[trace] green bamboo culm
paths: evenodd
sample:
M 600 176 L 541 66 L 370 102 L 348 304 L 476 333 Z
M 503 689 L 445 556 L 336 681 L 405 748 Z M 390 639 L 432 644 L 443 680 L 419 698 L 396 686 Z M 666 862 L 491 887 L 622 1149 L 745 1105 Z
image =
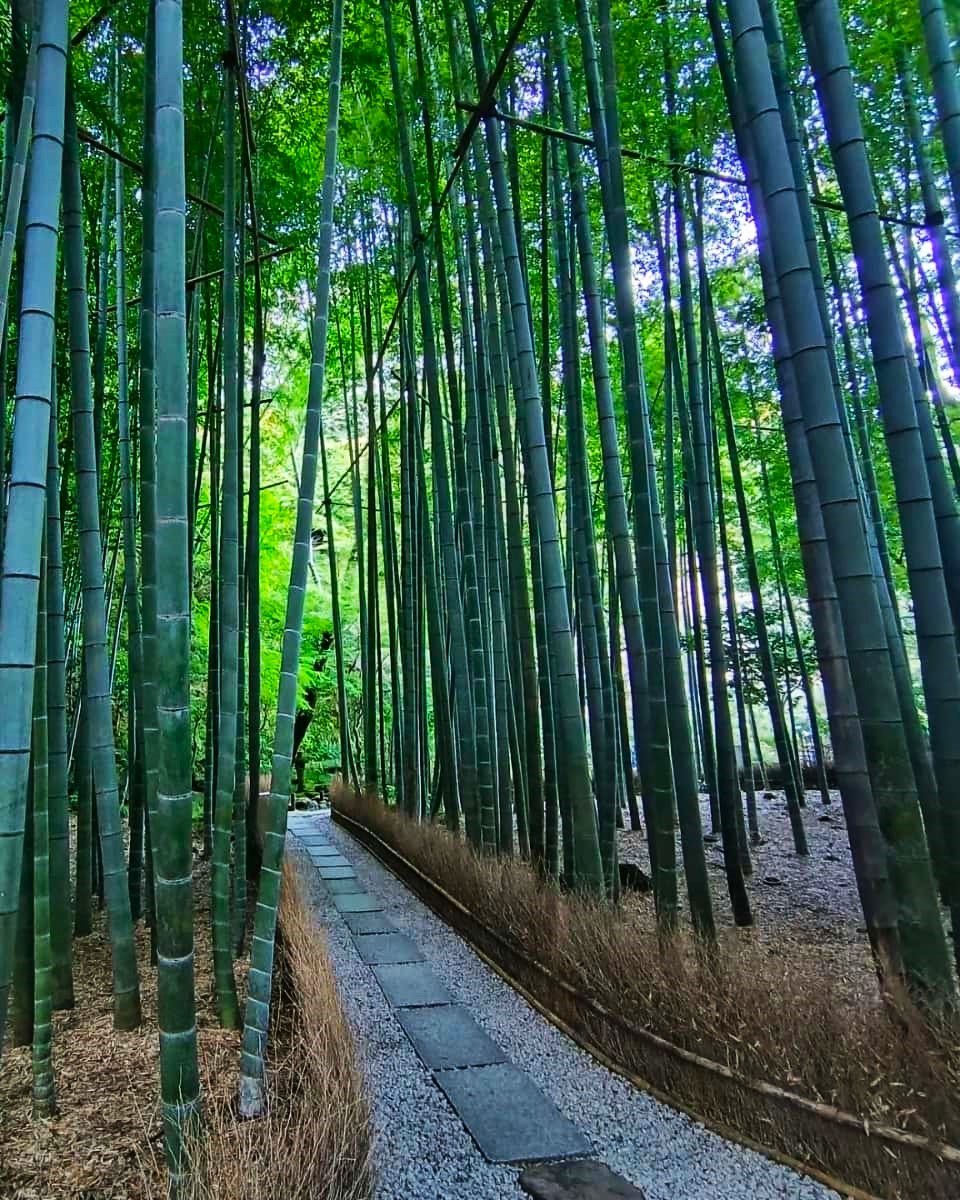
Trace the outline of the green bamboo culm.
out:
M 354 778 L 351 764 L 352 754 L 349 737 L 349 727 L 344 662 L 344 652 L 337 563 L 332 508 L 329 498 L 329 481 L 322 420 L 322 413 L 318 431 L 325 513 L 330 586 L 330 598 L 337 679 L 338 715 L 340 750 L 340 770 L 345 781 Z
M 103 460 L 103 422 L 106 381 L 107 329 L 107 297 L 109 282 L 109 235 L 112 164 L 106 157 L 103 162 L 103 172 L 99 218 L 97 229 L 97 262 L 95 298 L 95 336 L 93 346 L 92 377 L 94 415 L 94 429 L 97 471 L 101 478 L 106 478 Z M 107 524 L 108 510 L 104 504 L 101 508 L 101 527 Z
M 435 497 L 435 519 L 437 527 L 437 576 L 444 581 L 449 629 L 452 708 L 455 712 L 458 784 L 468 838 L 477 846 L 481 845 L 476 718 L 470 684 L 466 610 L 459 590 L 462 570 L 454 520 L 455 508 L 451 491 L 439 381 L 438 356 L 432 310 L 429 268 L 417 197 L 415 173 L 406 114 L 397 78 L 390 5 L 381 1 L 397 116 L 400 156 L 416 269 L 416 292 L 421 328 L 423 363 L 430 427 L 432 481 Z M 431 610 L 432 590 L 427 586 L 428 619 L 437 626 L 439 614 Z
M 145 838 L 146 845 L 152 847 L 151 822 L 155 820 L 157 807 L 159 741 L 157 699 L 156 476 L 156 454 L 155 289 L 156 267 L 155 236 L 156 157 L 153 113 L 155 105 L 155 7 L 152 1 L 148 4 L 144 59 L 144 114 L 141 251 L 142 258 L 139 333 L 139 423 L 141 570 L 141 627 L 143 666 L 143 711 L 144 769 L 147 808 Z M 151 926 L 152 937 L 151 948 L 154 961 L 156 957 L 155 898 Z M 147 880 L 153 880 L 155 897 L 155 862 Z
M 23 863 L 20 882 L 13 973 L 13 984 L 9 1020 L 11 1045 L 19 1047 L 31 1045 L 33 1036 L 33 980 L 34 974 L 33 951 L 33 828 L 32 805 L 32 771 L 28 776 L 28 792 L 24 834 Z
M 90 758 L 93 768 L 97 825 L 103 872 L 104 901 L 108 909 L 113 973 L 114 1021 L 116 1029 L 135 1029 L 140 1023 L 139 983 L 122 834 L 111 704 L 110 667 L 107 648 L 107 607 L 105 597 L 91 375 L 79 144 L 72 94 L 68 94 L 63 185 L 64 251 L 68 300 L 71 371 L 71 410 L 80 533 L 80 563 L 83 592 L 82 623 L 85 681 L 83 701 L 86 708 Z
M 123 167 L 118 158 L 114 164 L 117 371 L 117 410 L 125 605 L 127 616 L 128 673 L 133 696 L 133 730 L 128 729 L 128 739 L 132 739 L 132 768 L 129 786 L 129 822 L 130 832 L 128 872 L 128 886 L 133 920 L 139 920 L 141 905 L 145 804 L 143 696 L 143 657 L 136 547 L 136 510 L 134 501 L 130 443 L 127 346 Z M 115 49 L 115 68 L 114 116 L 119 128 L 120 53 Z
M 224 193 L 222 301 L 223 311 L 223 480 L 221 540 L 219 574 L 219 632 L 220 702 L 216 793 L 214 806 L 211 885 L 211 912 L 218 1019 L 224 1028 L 238 1028 L 240 1016 L 234 976 L 231 919 L 231 832 L 235 799 L 237 732 L 239 613 L 239 529 L 238 490 L 239 444 L 235 195 L 235 77 L 232 65 L 226 64 L 224 84 Z
M 33 1116 L 40 1117 L 51 1116 L 55 1106 L 54 1081 L 51 1058 L 53 995 L 53 967 L 51 945 L 50 837 L 48 771 L 48 691 L 46 605 L 46 585 L 47 557 L 45 544 L 42 552 L 38 612 L 32 740 L 33 892 L 33 935 L 34 981 L 32 1068 Z
M 240 1086 L 240 1112 L 248 1118 L 262 1113 L 264 1106 L 264 1054 L 267 1040 L 275 938 L 290 787 L 301 636 L 310 551 L 329 314 L 330 271 L 343 41 L 343 0 L 334 0 L 331 36 L 329 99 L 321 202 L 316 303 L 312 341 L 312 355 L 293 559 L 288 593 L 272 765 L 271 791 L 266 821 L 245 1014 Z
M 738 80 L 742 83 L 746 125 L 755 139 L 757 176 L 766 211 L 774 273 L 781 290 L 784 318 L 813 478 L 830 503 L 821 505 L 826 544 L 837 590 L 840 617 L 847 637 L 852 677 L 877 809 L 887 846 L 906 974 L 917 992 L 952 1002 L 956 990 L 938 907 L 892 663 L 887 645 L 881 597 L 877 588 L 857 482 L 847 458 L 839 416 L 834 399 L 826 344 L 808 263 L 803 260 L 800 214 L 771 74 L 757 0 L 726 0 Z
M 54 375 L 48 452 L 46 519 L 47 689 L 48 731 L 50 896 L 51 902 L 51 949 L 53 964 L 53 1005 L 56 1010 L 74 1007 L 72 956 L 72 912 L 70 882 L 70 846 L 68 780 L 69 757 L 66 700 L 66 660 L 59 463 L 57 437 L 57 389 Z
M 839 8 L 833 3 L 816 1 L 802 6 L 801 25 L 816 83 L 838 182 L 849 211 L 859 215 L 850 221 L 851 240 L 865 301 L 864 309 L 871 342 L 880 410 L 891 462 L 912 596 L 916 638 L 928 718 L 932 756 L 941 800 L 941 828 L 926 831 L 928 841 L 940 840 L 944 850 L 946 897 L 951 907 L 955 956 L 960 958 L 960 888 L 957 874 L 958 816 L 957 795 L 960 782 L 960 731 L 957 727 L 960 678 L 955 652 L 955 633 L 937 535 L 934 503 L 926 476 L 923 447 L 911 387 L 912 363 L 902 329 L 897 295 L 885 256 L 876 204 Z
M 18 228 L 20 223 L 22 199 L 35 110 L 37 73 L 37 50 L 38 38 L 33 36 L 31 43 L 21 100 L 19 119 L 9 155 L 5 160 L 0 196 L 5 195 L 2 226 L 0 230 L 0 410 L 5 415 L 0 424 L 0 462 L 6 462 L 6 332 L 10 283 Z M 4 521 L 4 506 L 0 503 L 0 544 L 2 544 Z M 12 131 L 12 127 L 5 132 L 10 137 Z
M 84 937 L 92 933 L 92 871 L 93 863 L 92 844 L 94 835 L 93 820 L 93 781 L 88 751 L 87 717 L 83 700 L 83 668 L 81 664 L 80 710 L 77 729 L 75 763 L 75 777 L 77 793 L 77 814 L 75 856 L 76 860 L 73 937 Z
M 954 222 L 960 221 L 960 82 L 957 77 L 955 57 L 951 45 L 951 37 L 944 0 L 919 0 L 919 11 L 939 127 L 948 169 L 953 207 Z
M 26 172 L 26 166 L 33 126 L 36 97 L 37 75 L 37 38 L 32 45 L 25 79 L 18 126 L 9 173 L 2 231 L 0 235 L 0 331 L 4 330 L 6 325 L 9 289 Z
M 0 624 L 0 677 L 6 702 L 0 707 L 0 868 L 0 1057 L 2 1053 L 11 980 L 22 861 L 30 751 L 36 627 L 47 464 L 53 361 L 56 266 L 62 169 L 68 27 L 66 0 L 44 0 L 37 41 L 37 100 L 23 231 L 21 307 L 12 440 L 12 452 L 19 469 L 10 480 L 0 582 L 0 611 L 19 618 Z
M 156 344 L 156 524 L 157 602 L 156 647 L 159 768 L 156 807 L 152 829 L 157 931 L 158 1015 L 160 1034 L 161 1107 L 165 1131 L 171 1195 L 181 1194 L 187 1171 L 186 1140 L 196 1132 L 200 1114 L 193 953 L 192 818 L 191 733 L 189 700 L 190 638 L 187 497 L 188 402 L 185 273 L 185 182 L 183 84 L 183 16 L 181 0 L 156 0 L 154 5 L 155 33 L 153 134 L 155 145 Z
M 204 797 L 204 856 L 212 859 L 213 833 L 213 816 L 216 798 L 216 765 L 218 756 L 217 743 L 219 732 L 219 567 L 218 559 L 219 535 L 220 439 L 221 416 L 217 393 L 218 380 L 216 365 L 209 367 L 208 388 L 208 409 L 210 452 L 210 522 L 209 526 L 210 564 L 210 601 L 209 605 Z M 208 314 L 207 349 L 208 363 L 214 364 L 212 329 Z
M 534 357 L 528 300 L 521 268 L 513 210 L 497 123 L 488 117 L 484 123 L 488 163 L 493 185 L 506 274 L 506 296 L 515 315 L 514 330 L 521 388 L 518 394 L 518 421 L 529 488 L 532 523 L 538 531 L 547 623 L 552 655 L 556 655 L 556 705 L 559 738 L 564 750 L 563 776 L 570 792 L 575 886 L 589 892 L 603 893 L 604 883 L 595 811 L 591 791 L 586 739 L 577 687 L 576 652 L 572 635 L 556 508 L 550 476 L 539 383 Z M 482 87 L 488 74 L 476 3 L 466 0 L 465 8 L 477 82 Z

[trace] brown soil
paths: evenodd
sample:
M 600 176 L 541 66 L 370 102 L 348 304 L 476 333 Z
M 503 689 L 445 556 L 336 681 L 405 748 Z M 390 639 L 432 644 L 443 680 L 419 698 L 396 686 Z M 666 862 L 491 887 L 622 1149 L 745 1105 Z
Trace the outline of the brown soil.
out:
M 53 1047 L 57 1116 L 34 1122 L 31 1113 L 30 1046 L 5 1049 L 0 1088 L 0 1196 L 5 1200 L 142 1200 L 163 1194 L 163 1145 L 159 1114 L 156 973 L 150 966 L 150 934 L 141 922 L 136 931 L 143 1017 L 141 1028 L 126 1033 L 113 1030 L 110 962 L 105 913 L 98 912 L 91 935 L 74 940 L 75 1009 L 54 1014 Z M 208 904 L 209 868 L 203 863 L 196 872 L 195 958 L 200 1056 L 205 1066 L 213 1059 L 230 1062 L 239 1060 L 239 1032 L 219 1029 L 213 1007 L 213 975 Z M 213 1086 L 229 1093 L 235 1088 L 236 1075 L 218 1071 Z

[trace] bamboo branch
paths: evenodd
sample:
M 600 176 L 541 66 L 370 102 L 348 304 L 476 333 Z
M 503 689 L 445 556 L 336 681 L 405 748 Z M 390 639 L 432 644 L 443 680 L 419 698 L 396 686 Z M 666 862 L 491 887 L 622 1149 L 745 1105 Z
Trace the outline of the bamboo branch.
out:
M 97 138 L 88 129 L 80 128 L 78 132 L 79 140 L 109 158 L 119 162 L 142 176 L 143 168 L 140 163 L 124 155 Z M 185 196 L 191 201 L 223 219 L 223 209 L 206 198 L 188 190 Z M 259 239 L 276 247 L 277 242 L 259 230 Z
M 591 149 L 596 148 L 593 138 L 504 113 L 494 105 L 484 106 L 457 99 L 456 107 L 463 111 L 492 117 L 528 131 L 544 136 L 555 138 Z M 623 146 L 621 153 L 622 157 L 670 170 L 674 170 L 743 188 L 748 186 L 746 179 L 707 168 L 684 163 L 670 161 Z M 943 224 L 943 213 L 931 214 L 931 220 L 920 222 L 893 214 L 878 212 L 880 221 L 911 229 L 925 230 L 931 227 Z M 810 196 L 810 203 L 815 207 L 841 213 L 846 212 L 842 202 Z
M 223 268 L 218 268 L 192 277 L 186 280 L 187 289 L 220 277 L 223 273 Z M 264 262 L 273 260 L 293 252 L 300 247 L 293 245 L 278 247 L 259 256 L 259 262 Z M 141 296 L 134 296 L 127 300 L 127 306 L 139 305 L 141 301 Z M 254 259 L 246 259 L 245 265 L 251 268 L 254 264 Z M 115 305 L 111 305 L 107 311 L 115 311 Z
M 87 37 L 97 30 L 110 13 L 116 0 L 107 0 L 84 24 L 71 39 L 71 46 L 76 47 L 83 43 Z

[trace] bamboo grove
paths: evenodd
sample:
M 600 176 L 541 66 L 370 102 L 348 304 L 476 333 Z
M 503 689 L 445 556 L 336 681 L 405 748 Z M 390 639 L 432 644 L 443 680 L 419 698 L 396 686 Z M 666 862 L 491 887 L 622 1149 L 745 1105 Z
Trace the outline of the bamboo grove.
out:
M 72 942 L 91 933 L 94 904 L 107 910 L 116 1028 L 140 1024 L 139 971 L 157 970 L 162 1108 L 173 1187 L 188 1169 L 185 1141 L 201 1127 L 193 963 L 193 906 L 209 905 L 218 1020 L 243 1032 L 240 1111 L 263 1111 L 275 933 L 288 804 L 308 754 L 418 820 L 441 821 L 484 854 L 523 855 L 551 883 L 618 900 L 617 827 L 644 829 L 663 943 L 683 919 L 710 945 L 721 909 L 742 927 L 753 921 L 746 881 L 763 834 L 756 793 L 777 784 L 799 856 L 808 855 L 803 810 L 839 796 L 867 932 L 881 978 L 902 977 L 925 1004 L 953 1004 L 960 937 L 960 474 L 952 409 L 960 395 L 960 99 L 952 11 L 940 0 L 711 0 L 685 7 L 658 0 L 333 0 L 333 4 L 79 3 L 15 0 L 1 33 L 6 58 L 0 259 L 2 558 L 0 612 L 0 1043 L 32 1044 L 36 1114 L 56 1104 L 52 1011 L 72 1006 Z M 721 843 L 726 889 L 712 890 L 704 842 Z M 137 964 L 135 927 L 149 926 L 154 965 Z M 210 895 L 193 896 L 196 857 L 209 859 Z M 236 960 L 250 953 L 246 996 L 236 985 Z

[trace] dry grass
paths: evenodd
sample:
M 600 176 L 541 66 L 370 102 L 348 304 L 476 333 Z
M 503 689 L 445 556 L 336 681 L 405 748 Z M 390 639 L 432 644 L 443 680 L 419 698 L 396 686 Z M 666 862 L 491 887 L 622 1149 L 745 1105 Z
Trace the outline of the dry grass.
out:
M 460 902 L 489 929 L 628 1024 L 744 1075 L 858 1115 L 870 1124 L 882 1124 L 955 1145 L 960 1144 L 960 1029 L 928 1022 L 903 998 L 881 997 L 878 990 L 853 996 L 847 981 L 837 977 L 836 959 L 820 955 L 815 947 L 754 931 L 725 930 L 714 953 L 708 954 L 684 931 L 667 947 L 660 945 L 650 903 L 642 916 L 637 906 L 617 908 L 558 892 L 523 862 L 483 857 L 439 826 L 417 825 L 375 799 L 357 797 L 340 788 L 334 805 L 366 826 Z M 623 1034 L 614 1022 L 596 1018 L 533 971 L 524 976 L 521 959 L 501 964 L 538 999 L 618 1063 L 690 1107 L 783 1152 L 842 1174 L 838 1166 L 851 1159 L 850 1181 L 865 1178 L 879 1191 L 878 1174 L 850 1146 L 834 1155 L 802 1116 L 765 1113 L 759 1097 L 705 1072 L 695 1073 Z M 960 1167 L 952 1167 L 952 1186 L 944 1191 L 930 1183 L 921 1191 L 914 1166 L 895 1171 L 885 1196 L 960 1196 Z M 881 1162 L 899 1157 L 872 1139 L 868 1151 Z
M 202 1181 L 191 1200 L 251 1200 L 308 1197 L 314 1200 L 363 1200 L 371 1194 L 369 1155 L 372 1136 L 354 1044 L 335 986 L 321 933 L 314 927 L 293 867 L 285 868 L 269 1069 L 272 1106 L 263 1121 L 243 1122 L 236 1116 L 240 1033 L 218 1028 L 214 1005 L 209 916 L 209 865 L 200 863 L 196 876 L 195 952 L 199 1055 L 203 1080 L 206 1141 L 198 1156 Z M 149 934 L 141 924 L 136 933 L 144 1019 L 140 1029 L 123 1033 L 112 1029 L 109 950 L 103 913 L 98 913 L 93 934 L 74 943 L 76 1009 L 55 1014 L 54 1045 L 58 1113 L 40 1122 L 30 1119 L 30 1047 L 6 1048 L 0 1076 L 0 1199 L 5 1200 L 152 1200 L 166 1195 L 158 1102 L 158 1047 L 156 1027 L 156 975 L 149 965 Z M 238 990 L 244 996 L 246 961 L 236 963 Z
M 194 1152 L 194 1173 L 185 1200 L 366 1200 L 372 1194 L 372 1139 L 370 1111 L 353 1037 L 344 1012 L 322 934 L 312 918 L 294 866 L 285 863 L 280 918 L 281 934 L 274 1016 L 277 1023 L 274 1056 L 269 1072 L 269 1106 L 264 1118 L 252 1122 L 238 1119 L 233 1096 L 208 1103 L 205 1115 L 206 1135 Z M 231 1069 L 231 1063 L 214 1064 L 218 1072 Z
M 0 1197 L 9 1200 L 140 1200 L 163 1196 L 162 1133 L 157 1095 L 159 1079 L 155 972 L 150 966 L 150 937 L 142 921 L 135 932 L 140 977 L 143 1020 L 139 1030 L 114 1031 L 112 1017 L 110 951 L 104 911 L 95 912 L 92 935 L 73 941 L 76 1008 L 54 1014 L 53 1049 L 57 1110 L 52 1118 L 36 1121 L 31 1118 L 30 1047 L 5 1048 L 0 1078 Z M 195 877 L 195 957 L 199 1059 L 214 1093 L 232 1094 L 235 1087 L 240 1034 L 218 1027 L 213 1001 L 212 953 L 209 917 L 209 864 L 199 863 Z M 232 1065 L 226 1075 L 210 1068 L 215 1062 Z M 238 964 L 238 986 L 245 986 L 244 964 Z

